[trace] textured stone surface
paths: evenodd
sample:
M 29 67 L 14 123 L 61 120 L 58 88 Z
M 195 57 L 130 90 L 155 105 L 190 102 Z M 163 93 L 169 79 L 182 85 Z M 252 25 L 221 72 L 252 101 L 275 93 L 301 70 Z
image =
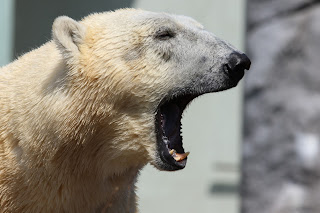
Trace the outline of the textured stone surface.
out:
M 305 8 L 311 7 L 315 4 L 317 4 L 318 0 L 248 0 L 248 22 L 249 28 L 261 25 L 261 23 L 270 21 L 270 19 L 273 19 L 279 17 L 288 15 L 299 12 L 299 10 L 303 10 Z
M 317 1 L 299 0 L 265 1 L 249 0 L 249 34 L 247 40 L 247 46 L 248 54 L 253 63 L 250 71 L 246 77 L 245 90 L 245 137 L 243 147 L 243 177 L 242 190 L 243 204 L 242 213 L 320 213 L 319 201 L 320 195 L 320 20 L 320 6 Z

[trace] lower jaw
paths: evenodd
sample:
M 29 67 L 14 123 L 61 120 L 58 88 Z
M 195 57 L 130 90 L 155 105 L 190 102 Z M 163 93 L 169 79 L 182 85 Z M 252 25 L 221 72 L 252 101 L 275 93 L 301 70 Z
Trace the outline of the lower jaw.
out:
M 165 158 L 164 156 L 160 154 L 158 157 L 158 158 L 153 165 L 158 169 L 164 171 L 175 171 L 180 170 L 185 168 L 187 161 L 187 159 L 184 160 L 179 162 L 168 162 L 167 159 L 163 159 Z
M 160 134 L 157 134 L 157 150 L 153 165 L 160 170 L 167 171 L 173 171 L 180 170 L 186 167 L 187 159 L 177 162 L 170 154 L 166 145 L 162 140 Z

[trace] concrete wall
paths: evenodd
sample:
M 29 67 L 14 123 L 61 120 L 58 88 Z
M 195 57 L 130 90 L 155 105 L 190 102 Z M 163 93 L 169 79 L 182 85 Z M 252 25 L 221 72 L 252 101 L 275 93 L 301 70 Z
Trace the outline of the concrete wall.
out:
M 11 59 L 12 57 L 13 33 L 13 29 L 14 25 L 13 26 L 14 16 L 14 1 L 10 0 L 1 0 L 0 3 L 0 66 L 7 64 Z

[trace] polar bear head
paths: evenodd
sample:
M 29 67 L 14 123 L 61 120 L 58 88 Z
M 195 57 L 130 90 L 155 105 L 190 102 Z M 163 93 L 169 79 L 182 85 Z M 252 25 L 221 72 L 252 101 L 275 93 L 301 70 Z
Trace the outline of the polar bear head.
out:
M 68 17 L 58 17 L 55 21 L 53 27 L 53 38 L 63 57 L 71 79 L 69 89 L 79 104 L 90 108 L 89 118 L 96 121 L 86 123 L 89 129 L 94 129 L 95 134 L 87 137 L 92 146 L 99 146 L 98 155 L 102 158 L 99 162 L 106 162 L 106 168 L 111 163 L 119 163 L 118 167 L 138 166 L 150 162 L 160 170 L 177 170 L 185 167 L 187 159 L 184 151 L 181 134 L 181 118 L 184 110 L 191 101 L 202 94 L 221 91 L 234 87 L 244 75 L 244 71 L 250 67 L 250 61 L 247 56 L 213 34 L 205 30 L 203 26 L 191 18 L 184 16 L 150 12 L 132 9 L 126 9 L 113 12 L 93 14 L 78 22 Z

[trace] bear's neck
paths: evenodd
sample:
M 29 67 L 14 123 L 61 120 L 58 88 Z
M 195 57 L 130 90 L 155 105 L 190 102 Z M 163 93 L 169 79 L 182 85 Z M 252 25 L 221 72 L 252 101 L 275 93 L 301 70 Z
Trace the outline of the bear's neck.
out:
M 81 179 L 76 180 L 77 184 L 73 184 L 72 188 L 64 187 L 62 184 L 62 189 L 60 198 L 62 202 L 64 198 L 69 198 L 68 205 L 70 209 L 62 209 L 68 212 L 109 212 L 113 213 L 120 212 L 136 212 L 135 205 L 136 201 L 135 184 L 139 173 L 139 169 L 133 168 L 126 171 L 121 174 L 115 174 L 112 176 L 106 177 L 103 179 L 97 178 Z M 86 203 L 86 205 L 79 209 L 80 203 Z
M 103 105 L 104 112 L 100 114 L 102 104 L 91 98 L 85 90 L 75 90 L 73 95 L 69 92 L 64 90 L 67 83 L 65 76 L 65 66 L 59 53 L 51 41 L 40 48 L 29 53 L 30 57 L 22 56 L 20 60 L 27 61 L 29 57 L 38 59 L 27 62 L 25 68 L 17 71 L 13 66 L 4 67 L 4 72 L 16 73 L 15 82 L 20 82 L 21 88 L 13 85 L 6 91 L 4 99 L 13 100 L 0 113 L 0 120 L 5 128 L 6 134 L 0 135 L 0 159 L 4 167 L 8 168 L 7 179 L 13 183 L 8 190 L 13 196 L 12 200 L 25 200 L 25 195 L 32 195 L 39 200 L 32 200 L 25 206 L 21 203 L 21 212 L 36 212 L 35 208 L 41 203 L 47 208 L 42 212 L 91 212 L 97 210 L 113 212 L 112 207 L 116 202 L 126 200 L 128 204 L 124 207 L 121 203 L 123 210 L 114 212 L 126 212 L 125 208 L 134 204 L 135 200 L 134 185 L 140 169 L 147 163 L 146 150 L 138 146 L 131 146 L 127 153 L 120 153 L 114 147 L 131 144 L 138 144 L 128 138 L 135 138 L 139 140 L 135 135 L 131 136 L 125 127 L 132 126 L 120 122 L 119 117 L 115 118 L 111 116 L 113 112 L 108 112 L 108 105 Z M 38 82 L 28 89 L 20 89 L 27 86 L 36 78 Z M 2 153 L 9 153 L 10 159 L 1 159 Z M 24 111 L 15 111 L 17 103 L 23 107 Z M 38 64 L 47 64 L 47 69 L 41 68 Z M 9 81 L 12 76 L 8 75 Z M 30 118 L 31 113 L 34 117 Z

